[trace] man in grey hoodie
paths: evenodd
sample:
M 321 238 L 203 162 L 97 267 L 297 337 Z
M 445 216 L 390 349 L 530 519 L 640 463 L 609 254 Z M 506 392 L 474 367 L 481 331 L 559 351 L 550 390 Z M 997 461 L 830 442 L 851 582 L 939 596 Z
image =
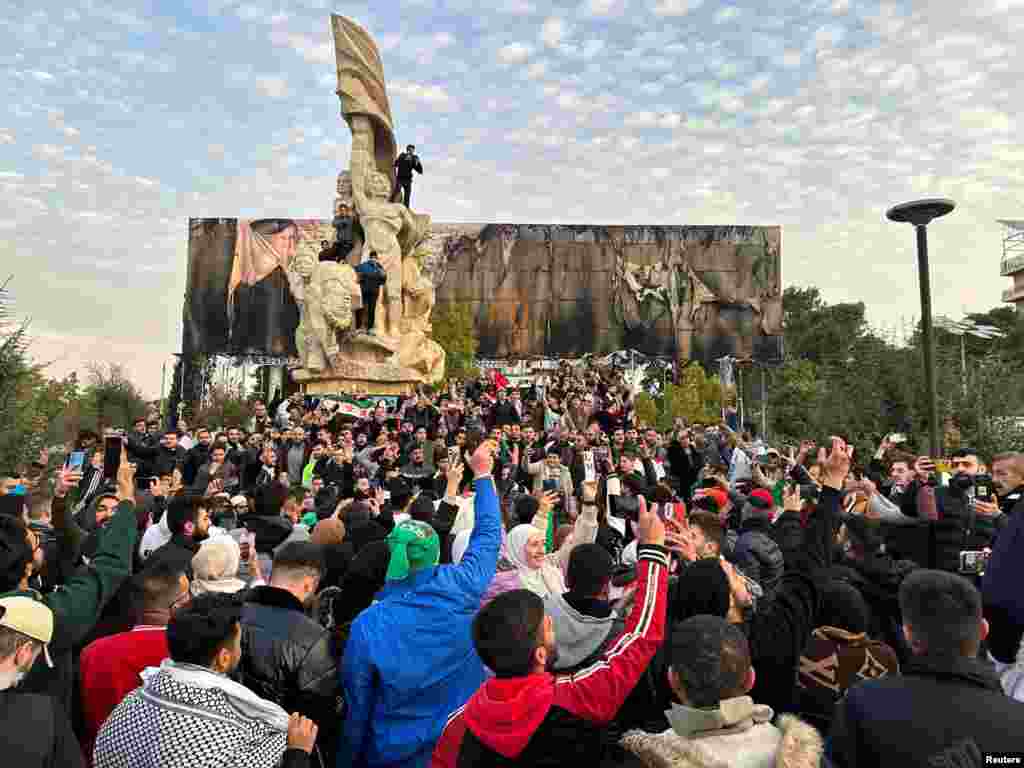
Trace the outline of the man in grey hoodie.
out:
M 545 597 L 545 611 L 553 621 L 557 640 L 556 659 L 553 669 L 558 672 L 572 673 L 588 666 L 599 658 L 611 640 L 620 636 L 624 629 L 625 619 L 608 600 L 613 564 L 611 557 L 603 547 L 595 543 L 577 545 L 572 551 L 566 571 L 566 581 L 569 591 L 563 594 L 552 594 Z

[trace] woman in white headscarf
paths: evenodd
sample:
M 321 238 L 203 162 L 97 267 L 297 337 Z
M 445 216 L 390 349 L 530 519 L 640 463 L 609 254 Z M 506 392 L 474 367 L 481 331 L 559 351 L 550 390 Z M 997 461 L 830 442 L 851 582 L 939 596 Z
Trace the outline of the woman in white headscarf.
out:
M 498 595 L 514 589 L 527 589 L 542 597 L 551 594 L 561 594 L 567 591 L 564 576 L 572 550 L 578 544 L 595 542 L 598 529 L 596 506 L 585 504 L 573 527 L 573 532 L 556 552 L 546 553 L 546 531 L 555 496 L 548 493 L 541 498 L 538 511 L 531 523 L 518 525 L 509 532 L 503 544 L 496 573 L 483 598 L 484 605 Z M 452 554 L 453 562 L 459 562 L 468 544 L 470 531 L 464 531 L 458 535 L 453 543 Z
M 236 593 L 250 586 L 255 586 L 264 583 L 258 572 L 258 560 L 254 557 L 250 563 L 250 569 L 256 569 L 256 576 L 250 585 L 238 578 L 240 562 L 240 545 L 230 536 L 216 536 L 203 541 L 198 552 L 192 558 L 193 579 L 191 585 L 191 590 L 194 597 L 207 592 L 226 593 Z

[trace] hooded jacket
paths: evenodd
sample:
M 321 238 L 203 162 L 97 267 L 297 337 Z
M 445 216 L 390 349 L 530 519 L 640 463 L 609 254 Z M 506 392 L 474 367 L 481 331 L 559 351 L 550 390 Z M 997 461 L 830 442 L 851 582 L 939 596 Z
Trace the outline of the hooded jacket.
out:
M 557 672 L 571 673 L 588 666 L 597 660 L 613 639 L 621 635 L 625 625 L 625 619 L 604 602 L 593 600 L 586 601 L 574 600 L 578 607 L 592 609 L 587 614 L 570 603 L 571 593 L 562 594 L 552 593 L 544 598 L 546 614 L 552 618 L 558 650 L 558 657 L 553 670 Z
M 449 720 L 433 753 L 433 768 L 489 768 L 493 766 L 598 766 L 602 760 L 602 732 L 637 682 L 663 638 L 665 625 L 668 555 L 662 546 L 641 546 L 639 552 L 637 598 L 624 632 L 609 648 L 599 661 L 574 675 L 533 674 L 511 678 L 490 678 L 472 697 L 466 705 Z
M 121 502 L 104 530 L 95 555 L 88 566 L 81 566 L 56 590 L 43 596 L 42 601 L 54 612 L 54 630 L 49 649 L 55 666 L 51 668 L 38 659 L 18 690 L 28 692 L 51 694 L 66 711 L 71 707 L 74 675 L 73 651 L 86 637 L 98 619 L 104 607 L 129 575 L 136 532 L 135 504 Z M 33 592 L 12 591 L 3 596 L 21 595 L 39 597 Z
M 901 768 L 905 766 L 983 765 L 981 753 L 1020 752 L 1024 730 L 1024 705 L 1006 696 L 991 664 L 974 658 L 919 656 L 903 668 L 902 675 L 864 682 L 851 688 L 836 708 L 830 737 L 831 757 L 834 767 L 873 766 L 880 768 Z
M 621 744 L 634 759 L 624 762 L 629 768 L 638 763 L 646 768 L 819 768 L 824 750 L 822 739 L 814 728 L 794 717 L 786 715 L 780 716 L 778 727 L 771 723 L 773 713 L 770 707 L 756 705 L 748 696 L 723 701 L 715 710 L 704 710 L 675 705 L 666 714 L 672 727 L 659 735 L 632 730 L 623 737 Z
M 785 566 L 785 562 L 781 548 L 771 536 L 773 531 L 771 523 L 763 516 L 755 515 L 743 521 L 733 554 L 732 561 L 751 579 L 761 585 L 766 599 L 772 599 L 780 584 Z

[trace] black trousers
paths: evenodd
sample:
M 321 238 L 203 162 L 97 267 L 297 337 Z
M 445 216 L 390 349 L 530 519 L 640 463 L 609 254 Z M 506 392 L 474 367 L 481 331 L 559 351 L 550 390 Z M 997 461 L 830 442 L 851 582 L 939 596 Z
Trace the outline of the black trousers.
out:
M 408 179 L 398 179 L 396 188 L 395 197 L 397 201 L 399 196 L 398 194 L 399 190 L 401 191 L 404 205 L 409 208 L 411 204 L 411 196 L 412 178 Z
M 366 320 L 365 329 L 370 330 L 374 329 L 376 307 L 380 290 L 378 286 L 371 290 L 361 289 L 362 296 L 363 308 L 357 311 L 357 327 L 363 327 L 363 320 Z

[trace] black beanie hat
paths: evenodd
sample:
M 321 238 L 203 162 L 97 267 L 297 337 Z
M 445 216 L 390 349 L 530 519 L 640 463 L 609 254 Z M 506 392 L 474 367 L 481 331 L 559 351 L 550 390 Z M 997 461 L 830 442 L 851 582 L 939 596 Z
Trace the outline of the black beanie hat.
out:
M 870 628 L 871 616 L 869 607 L 858 589 L 845 581 L 833 580 L 826 584 L 821 597 L 821 613 L 817 624 L 823 626 L 829 626 L 856 634 L 867 632 Z
M 700 559 L 685 568 L 678 581 L 672 606 L 674 612 L 673 621 L 678 622 L 697 615 L 706 614 L 725 618 L 729 609 L 731 592 L 728 580 L 717 558 Z

